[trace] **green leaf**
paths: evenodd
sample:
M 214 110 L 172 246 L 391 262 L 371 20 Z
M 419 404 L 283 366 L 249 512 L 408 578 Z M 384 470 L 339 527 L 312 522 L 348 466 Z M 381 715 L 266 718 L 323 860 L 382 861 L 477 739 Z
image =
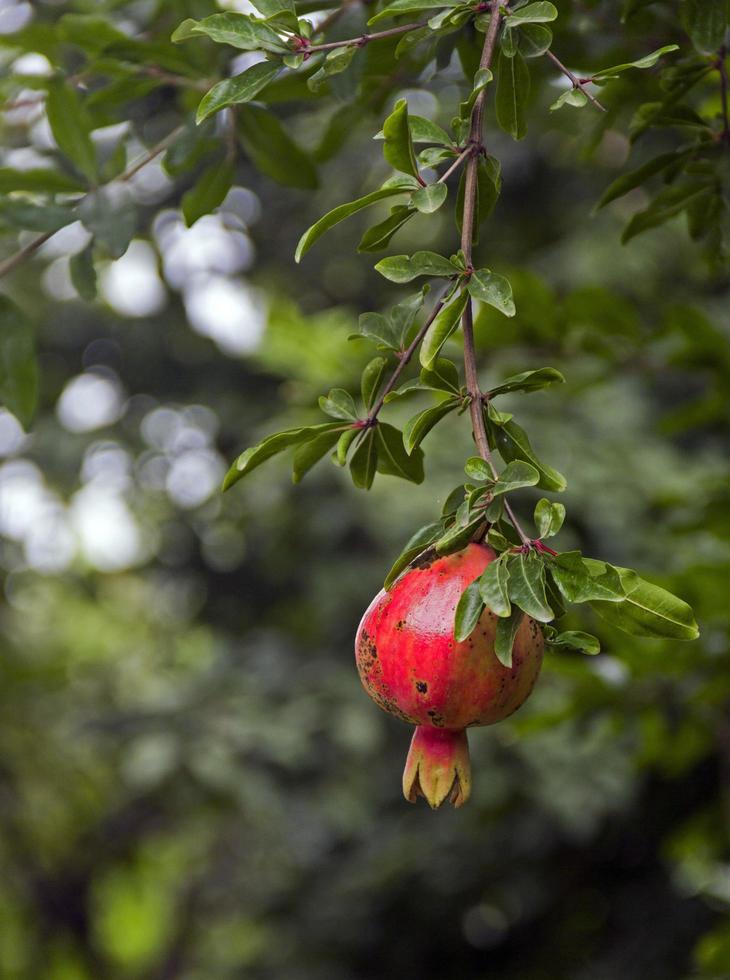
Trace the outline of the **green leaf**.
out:
M 498 395 L 518 391 L 530 392 L 544 388 L 556 383 L 565 383 L 565 378 L 557 369 L 547 367 L 526 371 L 506 378 L 503 382 L 489 390 L 489 398 L 494 397 Z
M 557 19 L 558 13 L 557 8 L 551 2 L 534 2 L 521 7 L 508 15 L 505 19 L 506 26 L 511 27 L 517 27 L 527 24 L 536 24 L 550 22 Z
M 500 52 L 498 67 L 496 98 L 496 115 L 499 126 L 516 140 L 524 138 L 527 132 L 526 109 L 530 88 L 530 71 L 518 51 L 512 59 Z
M 242 104 L 250 101 L 261 91 L 278 75 L 282 68 L 281 63 L 264 61 L 253 65 L 240 74 L 222 81 L 211 88 L 202 99 L 197 109 L 196 120 L 198 124 L 228 106 Z
M 475 629 L 484 610 L 484 604 L 479 589 L 479 580 L 471 583 L 462 593 L 455 611 L 454 636 L 457 642 L 464 642 Z
M 462 0 L 394 0 L 395 1 L 385 7 L 368 20 L 368 25 L 372 25 L 384 19 L 402 15 L 407 13 L 409 14 L 432 9 L 439 9 L 459 6 Z
M 91 139 L 91 124 L 84 106 L 76 90 L 68 83 L 60 79 L 54 79 L 49 83 L 46 104 L 46 113 L 53 136 L 60 150 L 90 182 L 94 183 L 98 176 L 98 163 L 95 148 Z
M 237 131 L 242 147 L 260 172 L 281 184 L 305 190 L 317 188 L 318 183 L 317 171 L 309 156 L 292 139 L 278 118 L 268 110 L 260 106 L 248 105 L 237 109 Z
M 463 290 L 450 303 L 443 307 L 429 327 L 423 340 L 419 354 L 420 361 L 423 367 L 430 369 L 438 357 L 440 351 L 447 339 L 458 329 L 460 320 L 468 299 L 468 294 Z
M 473 456 L 468 458 L 464 466 L 465 473 L 470 480 L 488 481 L 493 479 L 492 469 L 486 461 L 481 456 Z
M 75 221 L 77 216 L 72 209 L 58 205 L 46 204 L 37 204 L 27 199 L 19 197 L 1 197 L 0 202 L 0 222 L 12 227 L 41 232 L 55 232 Z
M 366 231 L 363 235 L 357 248 L 358 252 L 374 252 L 379 251 L 386 247 L 397 231 L 402 227 L 417 213 L 416 209 L 403 205 L 397 205 L 391 209 L 390 216 Z
M 540 475 L 537 469 L 529 463 L 521 460 L 515 460 L 507 465 L 492 488 L 492 496 L 498 496 L 522 488 L 536 485 L 539 481 Z
M 566 105 L 574 107 L 584 107 L 588 102 L 588 98 L 585 92 L 580 88 L 573 87 L 566 90 L 559 96 L 557 100 L 550 105 L 550 111 L 555 111 Z
M 322 411 L 335 418 L 350 421 L 357 421 L 358 417 L 357 409 L 354 401 L 352 397 L 346 390 L 339 388 L 332 388 L 327 396 L 320 396 L 319 401 L 319 405 Z
M 443 530 L 442 522 L 435 522 L 422 527 L 413 534 L 393 564 L 384 581 L 384 589 L 389 590 L 392 585 L 403 570 L 420 555 L 439 537 Z
M 491 562 L 487 566 L 479 581 L 479 586 L 481 597 L 487 608 L 495 615 L 504 619 L 511 615 L 512 609 L 509 597 L 509 571 L 506 558 L 501 556 Z
M 505 462 L 521 459 L 532 464 L 538 471 L 540 475 L 540 480 L 537 485 L 542 489 L 554 492 L 562 492 L 566 487 L 566 480 L 560 473 L 537 458 L 532 448 L 526 433 L 516 422 L 510 420 L 500 427 L 495 427 L 494 436 L 497 448 Z
M 690 36 L 697 50 L 704 55 L 711 55 L 716 53 L 723 43 L 728 22 L 729 13 L 726 0 L 683 0 L 680 7 L 680 18 L 685 29 Z
M 362 372 L 361 381 L 361 391 L 363 402 L 366 408 L 370 409 L 375 401 L 387 369 L 388 362 L 386 358 L 382 357 L 375 357 L 368 364 Z
M 430 368 L 424 368 L 419 375 L 421 383 L 436 390 L 441 390 L 456 394 L 460 394 L 459 378 L 458 371 L 453 362 L 445 358 L 437 358 Z
M 336 447 L 336 460 L 339 466 L 346 466 L 348 452 L 351 444 L 362 430 L 358 427 L 350 427 L 340 434 Z
M 470 94 L 467 100 L 461 103 L 459 112 L 460 118 L 466 122 L 470 120 L 475 102 L 479 95 L 493 79 L 493 75 L 490 69 L 484 68 L 479 68 L 475 73 Z
M 397 283 L 407 283 L 420 276 L 447 277 L 452 277 L 460 271 L 449 259 L 430 251 L 418 251 L 411 256 L 405 255 L 391 256 L 380 261 L 375 265 L 375 269 L 388 280 Z
M 644 580 L 631 570 L 619 567 L 614 569 L 620 577 L 621 584 L 625 590 L 625 599 L 619 603 L 597 601 L 590 604 L 606 621 L 628 633 L 638 636 L 665 637 L 681 640 L 694 640 L 700 635 L 691 607 L 685 602 L 666 590 Z
M 69 270 L 72 283 L 80 298 L 88 302 L 93 301 L 97 295 L 97 278 L 93 258 L 93 242 L 84 249 L 70 258 Z
M 670 152 L 662 154 L 648 161 L 638 168 L 619 177 L 608 186 L 595 208 L 600 209 L 612 201 L 622 196 L 642 184 L 652 176 L 685 159 L 690 156 L 694 150 L 684 148 Z
M 0 193 L 5 194 L 17 191 L 48 193 L 71 193 L 84 190 L 86 186 L 85 182 L 56 170 L 37 168 L 25 170 L 18 170 L 7 167 L 0 167 Z
M 303 256 L 324 233 L 339 222 L 363 209 L 373 205 L 383 199 L 408 192 L 410 188 L 402 186 L 383 188 L 356 200 L 339 206 L 326 214 L 311 226 L 301 237 L 296 250 L 295 259 L 298 264 Z
M 429 119 L 416 115 L 409 114 L 409 125 L 412 142 L 420 144 L 435 144 L 447 147 L 452 147 L 453 143 L 446 131 Z
M 292 479 L 295 484 L 300 482 L 303 477 L 340 439 L 339 429 L 323 433 L 312 440 L 300 446 L 294 454 Z
M 495 654 L 498 660 L 507 668 L 512 668 L 512 654 L 515 638 L 523 619 L 524 615 L 521 609 L 514 609 L 508 618 L 499 618 L 497 622 L 495 640 Z
M 445 183 L 434 183 L 421 188 L 413 193 L 410 200 L 412 205 L 419 211 L 423 213 L 432 213 L 438 210 L 443 204 L 447 197 L 448 191 Z
M 401 99 L 396 104 L 392 112 L 385 121 L 383 126 L 384 142 L 383 152 L 385 159 L 394 169 L 418 178 L 419 174 L 409 128 L 407 103 L 405 99 Z
M 357 51 L 357 47 L 353 45 L 343 47 L 330 51 L 317 71 L 307 79 L 307 87 L 313 92 L 319 91 L 330 76 L 342 73 L 348 68 Z
M 553 610 L 549 606 L 545 591 L 545 567 L 542 560 L 535 553 L 521 554 L 509 558 L 509 598 L 526 613 L 534 619 L 546 623 L 551 621 L 555 618 Z
M 487 269 L 480 269 L 473 272 L 468 281 L 467 287 L 472 297 L 495 308 L 508 317 L 514 316 L 516 311 L 513 298 L 511 285 L 505 277 L 494 273 Z
M 35 343 L 31 323 L 19 307 L 5 296 L 0 294 L 0 402 L 20 421 L 24 428 L 28 429 L 36 408 L 38 392 L 38 372 L 35 351 Z
M 266 438 L 259 443 L 245 450 L 236 460 L 229 470 L 224 480 L 223 489 L 225 491 L 268 459 L 292 446 L 311 441 L 323 433 L 335 430 L 341 431 L 343 423 L 331 422 L 312 426 L 295 428 L 276 433 Z
M 231 187 L 234 175 L 233 163 L 228 158 L 214 164 L 203 172 L 193 188 L 184 194 L 182 200 L 182 209 L 186 224 L 189 228 L 200 218 L 212 212 L 222 204 Z
M 623 601 L 625 597 L 625 590 L 618 573 L 615 568 L 603 562 L 586 559 L 577 551 L 561 553 L 548 564 L 549 571 L 558 588 L 567 601 L 573 603 L 589 602 L 595 600 L 600 600 L 614 603 Z
M 210 15 L 201 21 L 185 20 L 173 34 L 171 40 L 176 43 L 199 36 L 205 36 L 217 43 L 224 43 L 241 50 L 250 51 L 261 50 L 277 53 L 285 52 L 290 49 L 271 27 L 244 14 L 232 12 Z
M 559 646 L 567 647 L 578 650 L 589 655 L 595 655 L 601 652 L 600 641 L 593 635 L 580 631 L 566 631 L 558 634 L 549 641 L 550 646 Z
M 260 13 L 268 20 L 280 20 L 285 27 L 294 31 L 298 30 L 298 20 L 295 7 L 294 0 L 254 0 L 253 4 Z
M 369 429 L 355 451 L 350 462 L 350 472 L 354 485 L 361 489 L 369 490 L 373 482 L 378 461 L 378 450 L 376 440 L 376 434 L 374 429 Z
M 534 512 L 534 519 L 538 532 L 540 539 L 551 537 L 558 533 L 563 524 L 566 511 L 564 505 L 542 498 L 536 505 Z
M 692 205 L 700 197 L 711 194 L 714 188 L 704 180 L 700 179 L 675 186 L 660 192 L 645 210 L 635 213 L 620 237 L 623 245 L 641 233 L 663 224 Z
M 433 427 L 460 405 L 460 401 L 456 399 L 447 399 L 439 404 L 423 411 L 410 419 L 404 427 L 403 438 L 405 449 L 410 454 L 418 446 Z
M 553 35 L 550 29 L 539 24 L 531 24 L 521 25 L 519 32 L 519 44 L 521 53 L 527 58 L 543 56 L 551 46 L 553 39 Z
M 401 432 L 387 423 L 379 423 L 376 428 L 377 448 L 378 455 L 377 466 L 378 472 L 387 475 L 393 475 L 417 484 L 422 483 L 424 478 L 423 461 L 423 452 L 419 449 L 414 449 L 409 456 L 405 449 Z
M 592 76 L 593 80 L 608 79 L 622 72 L 632 68 L 644 69 L 653 67 L 664 54 L 678 50 L 679 46 L 676 44 L 668 44 L 635 61 L 621 64 L 595 72 Z M 708 7 L 714 0 L 710 0 Z M 706 0 L 702 0 L 703 6 Z
M 435 541 L 434 548 L 437 554 L 442 556 L 454 553 L 463 549 L 472 539 L 485 521 L 484 515 L 480 515 L 465 524 L 456 524 L 451 527 Z
M 101 187 L 88 194 L 82 201 L 78 208 L 78 216 L 86 227 L 94 236 L 95 243 L 104 248 L 113 259 L 117 259 L 124 255 L 137 229 L 138 217 L 134 198 L 129 187 L 117 183 Z

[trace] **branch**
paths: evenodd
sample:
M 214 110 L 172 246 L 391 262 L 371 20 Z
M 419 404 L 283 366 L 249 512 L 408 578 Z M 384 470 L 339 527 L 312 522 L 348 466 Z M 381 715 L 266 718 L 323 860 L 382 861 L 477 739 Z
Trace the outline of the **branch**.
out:
M 486 88 L 477 97 L 472 111 L 469 141 L 470 154 L 466 164 L 464 199 L 462 222 L 461 247 L 464 254 L 467 271 L 473 270 L 472 242 L 476 211 L 477 177 L 479 157 L 478 151 L 482 143 L 483 120 L 486 98 Z M 470 398 L 470 414 L 474 439 L 480 455 L 486 462 L 494 478 L 498 477 L 491 454 L 483 415 L 482 394 L 479 384 L 473 326 L 472 301 L 469 297 L 462 318 L 462 328 L 464 340 L 464 358 L 466 387 Z M 492 61 L 502 14 L 501 0 L 491 0 L 491 16 L 480 60 L 480 69 L 488 69 Z M 523 530 L 506 497 L 504 503 L 505 510 L 523 545 L 530 547 L 531 541 Z
M 357 37 L 318 44 L 310 44 L 306 38 L 298 37 L 298 52 L 306 54 L 332 50 L 342 47 L 363 47 L 370 42 L 400 35 L 425 26 L 428 21 L 421 21 L 395 27 L 383 31 L 370 34 L 365 33 Z
M 119 175 L 109 182 L 109 184 L 116 182 L 128 182 L 142 169 L 167 149 L 184 131 L 185 126 L 179 126 L 166 137 L 142 156 Z M 0 263 L 0 279 L 8 274 L 37 252 L 43 245 L 55 235 L 57 231 L 50 231 L 42 234 L 11 256 Z M 82 203 L 83 197 L 76 203 Z
M 378 400 L 368 414 L 362 429 L 370 428 L 375 422 L 388 394 L 393 390 L 401 374 L 425 336 L 428 329 L 445 304 L 446 296 L 443 296 L 437 303 L 429 316 L 421 327 L 408 347 L 400 356 L 399 362 L 382 392 Z
M 729 80 L 727 67 L 725 61 L 727 54 L 727 49 L 723 44 L 718 53 L 718 57 L 716 67 L 720 75 L 720 91 L 723 127 L 721 138 L 726 141 L 730 141 L 730 116 L 728 106 L 728 96 Z
M 586 90 L 585 86 L 589 84 L 593 80 L 590 78 L 583 79 L 578 77 L 569 69 L 548 49 L 545 54 L 568 79 L 572 82 L 573 88 L 583 92 L 591 103 L 602 112 L 608 111 L 590 92 Z

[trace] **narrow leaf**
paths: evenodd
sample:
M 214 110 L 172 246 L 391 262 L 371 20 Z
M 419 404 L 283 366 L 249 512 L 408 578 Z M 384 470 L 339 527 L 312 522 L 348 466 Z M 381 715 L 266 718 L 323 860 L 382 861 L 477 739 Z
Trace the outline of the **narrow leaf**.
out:
M 524 614 L 521 609 L 514 609 L 508 618 L 499 618 L 497 622 L 495 640 L 495 654 L 502 665 L 507 668 L 512 668 L 512 654 L 515 638 L 523 620 Z
M 511 615 L 512 609 L 509 597 L 509 571 L 505 557 L 500 557 L 490 562 L 479 580 L 479 586 L 481 597 L 488 609 L 495 615 L 505 619 Z
M 0 402 L 20 421 L 24 428 L 28 428 L 36 408 L 38 391 L 38 373 L 32 324 L 19 307 L 5 296 L 0 295 Z
M 667 590 L 648 582 L 629 569 L 616 568 L 626 593 L 625 600 L 619 603 L 591 602 L 592 606 L 601 617 L 624 631 L 636 636 L 666 637 L 681 640 L 695 640 L 699 635 L 699 630 L 690 606 Z
M 455 399 L 447 399 L 439 405 L 426 409 L 409 420 L 404 427 L 403 438 L 405 449 L 410 454 L 418 446 L 433 427 L 460 405 L 459 401 Z
M 479 581 L 474 581 L 465 589 L 460 598 L 455 611 L 454 636 L 457 642 L 464 642 L 475 629 L 484 610 L 484 604 L 479 589 Z
M 408 109 L 406 99 L 401 99 L 396 104 L 392 112 L 384 122 L 383 131 L 385 140 L 383 149 L 383 153 L 386 160 L 394 169 L 418 178 L 419 174 L 408 122 Z
M 363 209 L 373 205 L 383 199 L 408 192 L 411 188 L 394 186 L 380 189 L 354 201 L 339 206 L 326 214 L 316 222 L 303 234 L 298 243 L 295 255 L 296 263 L 300 262 L 302 257 L 325 232 L 341 221 Z
M 534 511 L 534 518 L 540 539 L 553 536 L 558 533 L 563 523 L 566 511 L 564 505 L 542 498 L 537 504 Z
M 425 526 L 416 531 L 406 544 L 386 576 L 383 588 L 389 590 L 401 572 L 421 554 L 439 537 L 443 530 L 443 522 L 437 522 Z
M 537 485 L 542 489 L 554 492 L 560 492 L 566 489 L 566 480 L 560 473 L 538 459 L 533 450 L 526 433 L 515 421 L 509 420 L 500 427 L 494 426 L 494 436 L 497 448 L 505 462 L 521 459 L 532 464 L 538 471 L 541 479 Z
M 388 362 L 386 358 L 382 357 L 375 357 L 368 364 L 363 371 L 361 378 L 361 392 L 364 405 L 367 409 L 371 408 L 375 401 L 387 369 Z
M 509 596 L 511 600 L 530 616 L 538 621 L 547 623 L 554 619 L 554 612 L 549 606 L 545 592 L 545 568 L 541 559 L 533 554 L 520 554 L 509 559 Z
M 356 487 L 367 490 L 372 486 L 378 461 L 378 451 L 376 441 L 375 431 L 371 428 L 357 447 L 350 461 L 350 471 L 353 482 Z
M 264 61 L 253 65 L 237 76 L 221 81 L 208 91 L 199 104 L 196 115 L 196 120 L 198 124 L 222 109 L 232 105 L 236 105 L 249 102 L 279 74 L 281 67 L 280 63 Z
M 488 268 L 474 271 L 468 281 L 468 290 L 472 297 L 495 308 L 508 317 L 514 316 L 516 312 L 510 283 L 504 276 L 492 273 Z
M 458 329 L 460 320 L 468 300 L 468 294 L 463 290 L 450 303 L 443 307 L 429 327 L 421 345 L 419 356 L 421 364 L 427 369 L 431 369 L 447 339 Z
M 396 283 L 406 283 L 420 276 L 451 277 L 456 275 L 459 271 L 450 260 L 436 253 L 428 251 L 418 251 L 411 256 L 405 255 L 392 256 L 378 262 L 375 266 L 376 270 L 387 279 Z
M 377 465 L 378 472 L 383 474 L 396 476 L 414 483 L 420 484 L 424 480 L 423 459 L 423 452 L 419 449 L 415 449 L 409 456 L 405 449 L 401 432 L 387 423 L 379 423 L 376 430 L 378 458 Z
M 530 71 L 518 51 L 512 59 L 500 52 L 498 68 L 496 99 L 496 113 L 499 126 L 516 140 L 523 139 L 527 131 L 526 110 L 530 87 Z
M 294 454 L 292 479 L 295 484 L 300 482 L 303 477 L 329 450 L 333 448 L 340 438 L 340 430 L 331 430 L 323 433 L 312 440 L 300 446 Z

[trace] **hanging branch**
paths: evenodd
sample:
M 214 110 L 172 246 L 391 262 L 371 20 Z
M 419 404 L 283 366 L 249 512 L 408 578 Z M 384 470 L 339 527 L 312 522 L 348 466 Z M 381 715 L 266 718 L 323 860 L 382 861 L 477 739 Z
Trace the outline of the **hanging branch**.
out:
M 472 242 L 476 212 L 477 184 L 477 175 L 479 156 L 483 149 L 482 140 L 483 121 L 487 90 L 483 89 L 477 97 L 472 112 L 469 139 L 470 154 L 466 163 L 464 201 L 462 219 L 461 247 L 464 254 L 467 272 L 473 271 Z M 494 478 L 498 477 L 493 461 L 483 416 L 483 395 L 479 384 L 474 339 L 472 301 L 469 296 L 462 317 L 465 376 L 467 390 L 470 400 L 470 414 L 474 438 L 480 455 L 488 465 Z M 491 17 L 484 43 L 480 63 L 480 69 L 490 69 L 501 19 L 501 0 L 491 0 Z M 508 501 L 504 499 L 505 510 L 523 545 L 529 547 L 531 542 L 523 530 Z

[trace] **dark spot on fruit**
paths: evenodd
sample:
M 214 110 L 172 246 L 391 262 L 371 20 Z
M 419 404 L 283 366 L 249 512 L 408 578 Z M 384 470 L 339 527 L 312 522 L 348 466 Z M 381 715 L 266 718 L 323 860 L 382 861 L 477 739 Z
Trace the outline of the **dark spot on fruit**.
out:
M 421 693 L 426 693 L 428 689 L 428 684 L 424 681 L 417 681 L 416 686 L 417 690 Z
M 399 631 L 403 630 L 405 625 L 405 624 L 404 620 L 399 620 L 395 625 L 395 629 Z

